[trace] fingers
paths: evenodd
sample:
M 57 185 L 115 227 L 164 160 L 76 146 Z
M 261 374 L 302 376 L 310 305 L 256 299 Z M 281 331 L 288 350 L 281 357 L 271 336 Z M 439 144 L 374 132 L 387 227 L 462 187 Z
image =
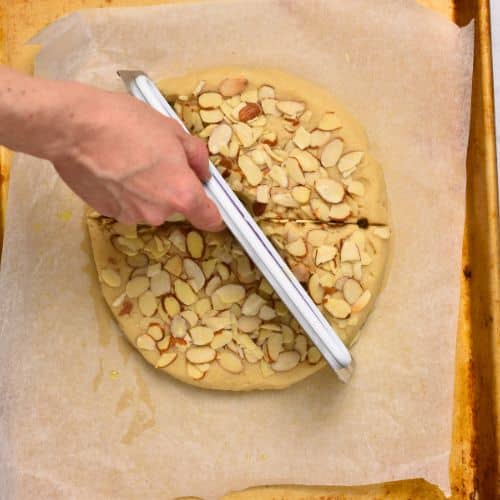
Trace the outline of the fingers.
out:
M 178 136 L 184 148 L 188 162 L 190 166 L 202 182 L 206 182 L 210 176 L 208 166 L 209 157 L 207 148 L 204 142 L 198 138 L 185 133 L 182 131 Z
M 225 227 L 219 212 L 215 204 L 206 194 L 200 182 L 192 172 L 189 172 L 192 178 L 188 174 L 184 180 L 183 189 L 178 191 L 175 210 L 181 213 L 198 229 L 210 231 L 217 231 L 221 230 Z

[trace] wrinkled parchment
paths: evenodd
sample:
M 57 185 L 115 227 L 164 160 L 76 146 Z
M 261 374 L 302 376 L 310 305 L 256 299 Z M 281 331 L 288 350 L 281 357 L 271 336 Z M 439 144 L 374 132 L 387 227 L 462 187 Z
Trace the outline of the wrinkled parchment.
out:
M 71 193 L 47 162 L 20 155 L 15 160 L 11 181 L 6 235 L 0 282 L 0 487 L 3 498 L 157 499 L 192 494 L 212 499 L 229 490 L 265 483 L 356 484 L 422 476 L 448 490 L 448 459 L 450 449 L 454 358 L 464 206 L 465 164 L 473 29 L 459 30 L 454 24 L 410 1 L 387 0 L 239 1 L 124 9 L 92 10 L 68 16 L 43 32 L 35 42 L 45 45 L 36 62 L 36 74 L 63 79 L 74 79 L 121 91 L 115 70 L 142 68 L 154 78 L 179 75 L 208 66 L 238 64 L 278 67 L 328 87 L 366 128 L 375 155 L 384 166 L 393 220 L 393 250 L 388 281 L 353 353 L 358 367 L 351 383 L 342 386 L 328 369 L 283 392 L 232 394 L 208 392 L 188 387 L 154 371 L 123 339 L 99 296 L 82 219 L 84 204 Z

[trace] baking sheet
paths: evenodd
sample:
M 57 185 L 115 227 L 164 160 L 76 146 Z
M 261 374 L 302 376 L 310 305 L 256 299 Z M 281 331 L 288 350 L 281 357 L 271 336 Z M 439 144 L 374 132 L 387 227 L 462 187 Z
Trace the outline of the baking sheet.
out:
M 19 155 L 12 171 L 6 238 L 0 280 L 0 391 L 4 396 L 0 408 L 0 489 L 10 498 L 72 498 L 170 498 L 191 493 L 213 499 L 229 490 L 262 483 L 355 484 L 421 476 L 448 490 L 448 458 L 450 449 L 453 370 L 464 205 L 465 163 L 472 53 L 472 28 L 461 30 L 443 18 L 409 1 L 316 1 L 305 2 L 241 1 L 90 11 L 69 16 L 45 31 L 37 41 L 45 45 L 35 65 L 38 75 L 75 79 L 113 89 L 121 89 L 115 69 L 142 67 L 154 77 L 176 76 L 210 65 L 241 64 L 278 67 L 328 87 L 365 126 L 376 158 L 384 165 L 394 226 L 393 256 L 387 284 L 354 352 L 358 369 L 351 383 L 344 387 L 327 370 L 281 393 L 221 394 L 189 388 L 156 373 L 125 343 L 99 297 L 82 222 L 83 205 L 57 177 L 49 163 Z

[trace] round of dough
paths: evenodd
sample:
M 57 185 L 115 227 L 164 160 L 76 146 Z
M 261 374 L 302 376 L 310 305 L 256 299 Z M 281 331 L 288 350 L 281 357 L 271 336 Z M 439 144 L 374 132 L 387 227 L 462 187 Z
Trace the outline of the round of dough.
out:
M 367 142 L 362 130 L 324 89 L 277 71 L 236 68 L 219 68 L 178 79 L 162 81 L 160 87 L 192 132 L 207 140 L 213 162 L 259 221 L 262 228 L 347 345 L 352 345 L 374 304 L 383 279 L 390 232 L 387 225 L 387 204 L 382 169 L 367 153 Z M 104 298 L 127 338 L 153 366 L 184 382 L 208 389 L 230 390 L 281 389 L 302 380 L 326 366 L 319 353 L 229 232 L 206 233 L 193 229 L 186 221 L 166 222 L 162 227 L 127 226 L 90 211 L 87 220 L 94 257 Z

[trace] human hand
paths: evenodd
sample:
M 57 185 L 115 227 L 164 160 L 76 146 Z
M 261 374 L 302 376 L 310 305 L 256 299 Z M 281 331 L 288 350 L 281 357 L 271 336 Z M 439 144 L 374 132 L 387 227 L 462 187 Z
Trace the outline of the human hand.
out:
M 51 160 L 60 175 L 73 191 L 100 213 L 129 224 L 140 223 L 159 225 L 174 213 L 181 213 L 197 228 L 216 232 L 225 227 L 213 201 L 207 197 L 202 185 L 209 178 L 208 167 L 208 152 L 203 141 L 186 133 L 177 122 L 163 116 L 145 104 L 127 95 L 108 92 L 77 84 L 57 82 L 60 86 L 62 110 L 54 127 L 57 136 L 46 145 L 46 157 Z

